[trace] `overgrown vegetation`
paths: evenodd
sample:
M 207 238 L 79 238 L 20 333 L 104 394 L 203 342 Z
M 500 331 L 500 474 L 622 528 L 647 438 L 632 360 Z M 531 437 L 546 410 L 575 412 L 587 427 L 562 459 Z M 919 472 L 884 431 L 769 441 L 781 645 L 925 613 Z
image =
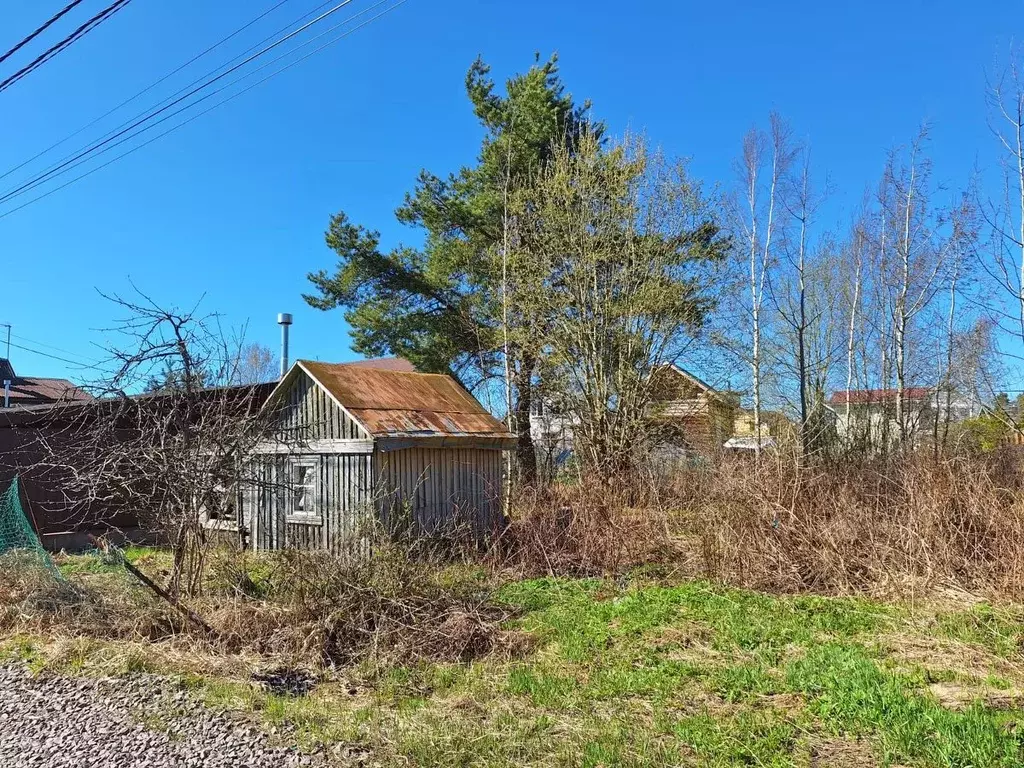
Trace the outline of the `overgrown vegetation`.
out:
M 363 759 L 385 765 L 843 765 L 1014 766 L 1024 760 L 1024 737 L 1016 725 L 1024 709 L 1018 486 L 1012 463 L 963 459 L 963 463 L 849 467 L 844 474 L 761 463 L 737 463 L 678 473 L 670 485 L 638 481 L 623 487 L 558 486 L 516 502 L 512 526 L 485 552 L 449 547 L 442 558 L 427 547 L 379 541 L 370 559 L 336 559 L 325 554 L 212 552 L 201 594 L 190 603 L 217 631 L 205 636 L 115 565 L 92 554 L 59 558 L 64 586 L 5 589 L 0 623 L 5 657 L 23 659 L 37 670 L 94 673 L 157 671 L 174 675 L 213 705 L 253 713 L 269 727 L 282 726 L 304 745 L 326 744 L 344 761 Z M 304 669 L 316 684 L 304 695 L 277 694 L 252 680 L 253 671 Z M 126 557 L 157 581 L 169 578 L 173 562 L 163 550 L 132 549 Z
M 174 673 L 212 705 L 256 713 L 268 726 L 288 726 L 302 745 L 328 743 L 339 757 L 383 764 L 450 765 L 837 765 L 1010 766 L 1020 764 L 1024 744 L 1016 727 L 1024 681 L 1013 610 L 984 604 L 951 610 L 931 605 L 891 605 L 854 597 L 776 596 L 718 586 L 702 579 L 682 582 L 649 571 L 618 579 L 541 578 L 505 583 L 493 592 L 491 604 L 512 617 L 502 631 L 521 640 L 468 662 L 425 655 L 387 662 L 371 654 L 346 667 L 317 673 L 321 683 L 305 696 L 277 695 L 250 683 L 241 672 L 212 659 L 206 667 L 189 666 L 173 652 L 138 654 L 138 646 L 66 640 L 47 644 L 26 636 L 7 641 L 6 654 L 28 660 L 39 670 L 87 672 L 158 670 Z M 460 569 L 457 577 L 479 585 L 479 575 Z

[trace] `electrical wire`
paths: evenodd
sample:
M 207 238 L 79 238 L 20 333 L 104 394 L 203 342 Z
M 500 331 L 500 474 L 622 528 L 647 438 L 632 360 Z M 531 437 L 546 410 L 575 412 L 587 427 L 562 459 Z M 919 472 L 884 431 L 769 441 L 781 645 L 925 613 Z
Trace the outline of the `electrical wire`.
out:
M 18 51 L 45 31 L 51 26 L 81 3 L 84 0 L 74 0 L 60 11 L 22 40 L 6 52 L 0 56 L 0 64 L 5 61 Z
M 203 102 L 213 97 L 285 59 L 334 31 L 349 24 L 353 20 L 385 4 L 391 0 L 378 0 L 378 2 L 348 17 L 341 22 L 332 26 L 289 51 L 269 61 L 190 103 L 184 105 L 162 118 L 141 128 L 108 146 L 72 163 L 60 172 L 48 177 L 30 181 L 21 188 L 0 195 L 0 203 L 19 197 L 53 179 L 65 174 L 99 156 L 103 155 L 119 146 L 129 142 L 144 133 L 193 108 Z M 352 30 L 360 28 L 364 25 L 359 25 Z
M 79 353 L 63 348 L 23 336 L 19 334 L 12 333 L 10 337 L 32 345 L 36 347 L 41 347 L 72 356 L 73 357 L 82 357 Z M 0 341 L 0 345 L 4 342 Z
M 79 27 L 67 37 L 43 53 L 30 63 L 12 75 L 0 82 L 0 93 L 38 68 L 87 34 L 129 4 L 133 0 L 116 0 L 112 4 Z
M 43 357 L 51 359 L 75 366 L 80 369 L 103 370 L 99 364 L 88 364 L 78 361 L 72 360 L 27 347 L 11 342 L 10 346 L 16 349 Z
M 108 137 L 87 147 L 68 159 L 31 179 L 20 186 L 0 196 L 0 203 L 6 202 L 17 195 L 53 178 L 58 172 L 79 160 L 87 157 L 106 145 L 170 109 L 281 45 L 350 4 L 354 0 L 343 0 L 324 13 L 258 51 L 221 73 L 208 79 L 200 85 L 160 108 L 153 110 L 127 127 Z
M 0 179 L 5 178 L 69 141 L 155 88 L 176 74 L 223 45 L 291 0 L 280 0 L 278 2 L 251 20 L 177 67 L 93 120 L 0 175 Z M 300 17 L 299 21 L 330 3 L 326 2 Z M 127 124 L 127 122 L 122 124 L 119 128 Z
M 398 0 L 393 5 L 321 46 L 313 51 L 281 68 L 262 79 L 164 131 L 146 141 L 70 180 L 18 206 L 0 214 L 1 220 L 89 176 L 138 151 L 229 102 L 304 61 L 403 5 L 408 0 Z

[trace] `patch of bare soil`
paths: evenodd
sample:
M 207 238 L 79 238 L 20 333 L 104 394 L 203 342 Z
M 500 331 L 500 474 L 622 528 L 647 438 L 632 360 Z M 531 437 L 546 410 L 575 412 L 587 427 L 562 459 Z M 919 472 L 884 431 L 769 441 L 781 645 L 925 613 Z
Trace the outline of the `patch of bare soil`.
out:
M 943 707 L 954 710 L 963 710 L 977 702 L 990 709 L 999 710 L 1019 709 L 1024 707 L 1024 690 L 1017 689 L 1003 690 L 998 690 L 982 686 L 964 685 L 944 682 L 931 685 L 927 688 Z
M 879 765 L 872 746 L 868 741 L 861 739 L 844 739 L 836 738 L 814 742 L 810 747 L 810 755 L 809 764 L 810 768 L 866 768 Z

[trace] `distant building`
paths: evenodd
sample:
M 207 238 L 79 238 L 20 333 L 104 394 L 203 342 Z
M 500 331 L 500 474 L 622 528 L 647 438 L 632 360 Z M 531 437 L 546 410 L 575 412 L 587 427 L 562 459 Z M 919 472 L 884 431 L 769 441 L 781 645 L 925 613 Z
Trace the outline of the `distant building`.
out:
M 839 437 L 849 440 L 863 440 L 879 446 L 887 440 L 894 441 L 901 435 L 901 428 L 897 418 L 897 389 L 862 389 L 834 391 L 829 400 L 829 404 L 836 414 L 836 429 Z M 958 422 L 977 414 L 976 403 L 955 393 L 947 400 L 946 393 L 933 387 L 906 387 L 904 391 L 904 425 L 908 438 L 916 440 L 930 433 L 937 421 Z
M 9 360 L 5 358 L 0 358 L 0 407 L 15 408 L 50 405 L 58 403 L 92 401 L 93 397 L 66 379 L 25 376 L 18 376 Z
M 692 373 L 675 364 L 665 364 L 653 373 L 653 401 L 649 411 L 653 447 L 657 456 L 664 461 L 716 460 L 734 431 L 736 418 L 741 411 L 737 393 L 718 391 Z M 573 452 L 573 418 L 563 413 L 548 400 L 537 398 L 534 402 L 530 420 L 531 434 L 542 465 L 557 466 L 567 459 Z

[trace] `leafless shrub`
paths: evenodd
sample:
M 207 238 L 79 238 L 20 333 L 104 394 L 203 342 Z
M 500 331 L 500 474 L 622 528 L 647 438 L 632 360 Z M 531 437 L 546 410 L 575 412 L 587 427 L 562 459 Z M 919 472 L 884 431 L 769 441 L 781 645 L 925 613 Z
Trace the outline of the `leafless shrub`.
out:
M 955 457 L 937 461 L 916 455 L 898 462 L 841 466 L 806 466 L 790 460 L 728 463 L 716 470 L 701 499 L 688 509 L 684 522 L 699 540 L 703 574 L 722 581 L 771 590 L 794 591 L 906 593 L 946 583 L 1018 596 L 1024 589 L 1024 506 L 1016 463 L 1005 458 Z
M 670 560 L 680 554 L 673 547 L 669 534 L 669 518 L 649 481 L 632 485 L 627 481 L 620 491 L 604 483 L 582 484 L 523 491 L 513 504 L 513 519 L 491 548 L 487 559 L 494 567 L 515 569 L 527 574 L 580 575 L 615 573 L 649 562 Z

